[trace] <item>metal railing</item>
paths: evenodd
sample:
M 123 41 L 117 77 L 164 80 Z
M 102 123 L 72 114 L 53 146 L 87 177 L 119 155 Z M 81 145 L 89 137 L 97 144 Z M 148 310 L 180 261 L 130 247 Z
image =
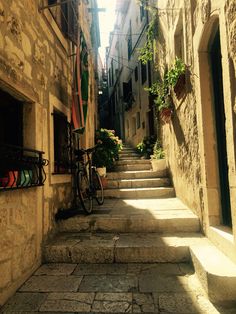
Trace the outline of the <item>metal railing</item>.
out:
M 27 148 L 10 145 L 0 144 L 0 191 L 5 191 L 13 189 L 30 188 L 30 187 L 41 186 L 43 185 L 46 179 L 46 174 L 44 170 L 44 166 L 48 165 L 48 161 L 42 158 L 44 152 Z

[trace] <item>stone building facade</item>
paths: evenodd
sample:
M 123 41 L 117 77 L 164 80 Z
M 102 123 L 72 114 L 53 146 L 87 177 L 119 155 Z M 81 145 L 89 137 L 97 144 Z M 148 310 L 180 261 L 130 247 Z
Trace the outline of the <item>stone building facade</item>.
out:
M 171 123 L 163 124 L 161 130 L 163 143 L 168 161 L 170 171 L 176 191 L 177 196 L 200 216 L 203 231 L 216 246 L 236 263 L 236 138 L 236 115 L 235 111 L 236 97 L 235 81 L 236 51 L 235 31 L 236 23 L 236 1 L 219 0 L 190 0 L 186 1 L 178 0 L 159 0 L 154 7 L 159 20 L 158 37 L 155 43 L 158 73 L 163 76 L 163 69 L 168 68 L 172 65 L 176 56 L 182 59 L 187 66 L 185 78 L 184 94 L 178 99 L 172 90 L 174 108 Z
M 72 200 L 72 175 L 57 162 L 59 151 L 56 146 L 67 138 L 66 128 L 71 121 L 72 89 L 74 58 L 78 29 L 80 25 L 87 45 L 89 82 L 88 93 L 88 113 L 86 130 L 81 141 L 83 146 L 92 146 L 94 142 L 94 131 L 97 123 L 96 112 L 96 101 L 97 97 L 96 82 L 96 59 L 94 54 L 98 47 L 94 46 L 90 37 L 91 25 L 98 30 L 98 25 L 94 25 L 94 14 L 89 12 L 88 7 L 96 6 L 96 1 L 67 1 L 64 6 L 56 5 L 58 1 L 24 0 L 20 1 L 6 0 L 0 0 L 0 97 L 1 135 L 0 142 L 44 152 L 43 158 L 49 160 L 49 164 L 44 167 L 46 174 L 46 180 L 43 186 L 28 187 L 28 183 L 21 183 L 21 189 L 13 189 L 9 186 L 3 191 L 1 184 L 4 180 L 0 178 L 0 244 L 1 248 L 0 259 L 0 306 L 24 282 L 41 263 L 41 247 L 44 240 L 54 229 L 54 214 L 61 208 L 70 208 Z M 73 17 L 69 8 L 73 3 L 73 10 L 78 11 L 78 15 Z M 0 177 L 3 176 L 1 168 Z M 48 9 L 48 5 L 54 6 Z
M 110 36 L 110 45 L 107 52 L 107 65 L 108 81 L 110 118 L 111 128 L 114 128 L 119 136 L 128 143 L 135 146 L 146 136 L 153 134 L 153 117 L 152 106 L 148 94 L 144 89 L 151 84 L 151 73 L 150 64 L 143 64 L 138 60 L 139 50 L 144 44 L 146 40 L 146 31 L 149 20 L 149 13 L 136 1 L 125 0 L 123 1 L 117 1 L 117 5 L 116 9 L 117 13 L 115 25 L 114 29 Z

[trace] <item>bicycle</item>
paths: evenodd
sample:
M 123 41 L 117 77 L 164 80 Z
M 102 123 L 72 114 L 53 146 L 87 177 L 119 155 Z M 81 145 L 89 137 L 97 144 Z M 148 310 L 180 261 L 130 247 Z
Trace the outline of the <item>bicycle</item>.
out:
M 75 150 L 76 162 L 76 201 L 78 197 L 79 198 L 81 206 L 87 214 L 91 214 L 93 207 L 93 198 L 95 198 L 99 206 L 104 203 L 104 197 L 103 186 L 99 175 L 96 169 L 96 167 L 92 166 L 92 162 L 91 155 L 95 151 L 96 147 L 85 149 L 81 149 Z

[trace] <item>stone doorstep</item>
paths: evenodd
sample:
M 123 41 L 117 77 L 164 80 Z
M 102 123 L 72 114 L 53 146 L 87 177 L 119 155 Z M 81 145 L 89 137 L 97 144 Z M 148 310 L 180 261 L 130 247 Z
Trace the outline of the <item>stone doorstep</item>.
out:
M 128 234 L 119 234 L 111 233 L 107 234 L 79 233 L 62 233 L 56 235 L 54 239 L 44 246 L 43 259 L 45 263 L 117 263 L 144 263 L 159 262 L 164 263 L 169 262 L 173 263 L 184 262 L 190 262 L 190 257 L 189 246 L 201 242 L 204 237 L 198 233 L 181 233 L 160 235 L 155 233 L 143 234 L 136 233 Z
M 221 304 L 233 302 L 235 306 L 235 314 L 236 312 L 236 264 L 234 263 L 220 251 L 207 239 L 205 239 L 203 245 L 191 245 L 190 250 L 191 258 L 197 275 L 203 287 L 209 298 L 212 302 Z
M 170 187 L 150 187 L 148 188 L 137 188 L 117 189 L 105 189 L 104 192 L 104 196 L 110 198 L 135 199 L 136 198 L 142 199 L 149 198 L 164 198 L 175 197 L 175 192 L 174 188 Z
M 61 232 L 100 232 L 105 233 L 109 232 L 124 233 L 129 233 L 133 232 L 138 233 L 153 233 L 176 232 L 197 232 L 200 230 L 199 219 L 196 215 L 185 211 L 181 211 L 178 215 L 169 213 L 163 214 L 155 217 L 151 215 L 135 215 L 127 217 L 125 214 L 118 216 L 120 217 L 109 215 L 105 216 L 79 216 L 64 220 L 58 223 L 58 230 Z
M 149 169 L 150 170 L 145 170 L 139 171 L 135 170 L 131 171 L 111 172 L 108 172 L 107 174 L 107 178 L 108 180 L 127 179 L 134 179 L 134 178 L 138 179 L 149 178 L 166 177 L 167 175 L 167 171 L 165 170 L 157 171 L 153 171 Z
M 108 185 L 107 187 L 111 189 L 114 188 L 133 188 L 152 187 L 166 187 L 170 186 L 170 182 L 169 178 L 144 178 L 142 179 L 124 179 L 108 180 Z

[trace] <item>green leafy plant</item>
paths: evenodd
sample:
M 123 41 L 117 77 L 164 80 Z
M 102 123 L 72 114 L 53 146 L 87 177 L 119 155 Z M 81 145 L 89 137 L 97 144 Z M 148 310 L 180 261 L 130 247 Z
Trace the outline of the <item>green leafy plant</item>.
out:
M 105 168 L 110 169 L 113 167 L 114 163 L 119 157 L 118 155 L 120 150 L 122 149 L 122 143 L 116 135 L 115 137 L 115 132 L 114 130 L 102 129 L 104 128 L 97 130 L 95 135 L 96 149 L 94 153 L 93 154 L 93 164 L 97 167 L 107 167 Z
M 174 87 L 176 84 L 180 76 L 185 73 L 186 67 L 184 63 L 181 59 L 176 57 L 175 61 L 173 65 L 167 73 L 166 75 L 166 79 L 170 87 Z
M 174 63 L 172 67 L 165 73 L 163 81 L 158 81 L 154 82 L 150 88 L 146 88 L 144 89 L 148 91 L 155 96 L 154 102 L 158 111 L 162 111 L 164 109 L 171 108 L 173 103 L 172 102 L 171 94 L 170 92 L 172 88 L 174 88 L 180 76 L 185 73 L 186 67 L 182 60 L 178 58 L 176 58 Z
M 150 154 L 151 156 L 153 152 L 154 143 L 155 145 L 156 137 L 153 135 L 149 136 L 145 136 L 141 142 L 137 144 L 136 148 L 139 154 L 140 154 L 146 157 L 146 158 L 150 158 Z
M 164 159 L 165 157 L 165 153 L 163 149 L 160 141 L 158 140 L 157 140 L 154 145 L 153 150 L 153 154 L 151 155 L 151 159 Z
M 154 52 L 153 51 L 153 42 L 157 35 L 158 23 L 156 12 L 152 12 L 152 17 L 147 29 L 146 33 L 147 39 L 143 47 L 138 49 L 139 53 L 139 57 L 138 58 L 143 64 L 147 64 L 148 61 L 152 61 Z

